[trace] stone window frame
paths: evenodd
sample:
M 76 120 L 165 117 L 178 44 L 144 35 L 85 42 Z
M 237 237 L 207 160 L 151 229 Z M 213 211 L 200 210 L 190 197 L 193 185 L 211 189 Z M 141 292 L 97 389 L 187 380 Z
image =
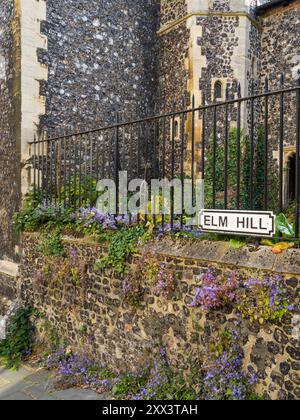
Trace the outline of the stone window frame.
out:
M 182 117 L 178 116 L 174 118 L 175 124 L 175 135 L 174 137 L 177 142 L 180 139 L 181 135 L 181 118 Z M 170 123 L 170 128 L 171 138 L 173 135 L 173 121 L 171 118 Z
M 211 96 L 213 100 L 213 102 L 222 102 L 226 100 L 226 94 L 227 78 L 223 78 L 217 77 L 219 78 L 212 78 L 211 92 Z M 219 98 L 215 98 L 215 87 L 217 83 L 220 83 L 221 85 L 221 97 Z
M 294 156 L 296 153 L 296 146 L 285 146 L 283 150 L 283 190 L 284 207 L 287 207 L 289 203 L 288 190 L 288 165 L 290 158 Z M 276 159 L 278 164 L 278 171 L 279 169 L 279 151 L 277 151 L 273 153 L 274 160 L 275 159 Z
M 288 177 L 288 165 L 290 158 L 292 158 L 295 154 L 296 156 L 296 146 L 286 146 L 285 148 L 284 146 L 283 157 L 283 166 L 284 172 L 283 177 L 284 177 L 283 181 L 284 189 L 284 205 L 287 206 L 289 205 L 289 201 L 288 192 L 289 188 L 288 183 L 289 182 Z

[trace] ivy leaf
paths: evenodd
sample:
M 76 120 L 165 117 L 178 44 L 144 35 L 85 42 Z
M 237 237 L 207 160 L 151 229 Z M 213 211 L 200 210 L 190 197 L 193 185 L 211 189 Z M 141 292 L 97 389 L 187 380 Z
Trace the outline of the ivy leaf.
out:
M 229 243 L 230 247 L 231 248 L 236 249 L 240 249 L 247 245 L 246 242 L 237 240 L 238 239 L 231 239 Z
M 261 245 L 266 246 L 272 247 L 274 246 L 274 242 L 271 240 L 269 240 L 265 239 L 261 241 Z
M 292 224 L 290 224 L 286 216 L 282 213 L 276 217 L 276 231 L 286 236 L 287 237 L 295 237 L 295 231 Z

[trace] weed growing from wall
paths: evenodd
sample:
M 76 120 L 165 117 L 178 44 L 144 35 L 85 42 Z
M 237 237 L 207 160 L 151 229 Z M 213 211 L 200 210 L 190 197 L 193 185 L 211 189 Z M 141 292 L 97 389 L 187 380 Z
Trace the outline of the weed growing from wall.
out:
M 31 320 L 32 317 L 38 313 L 31 307 L 26 308 L 21 308 L 16 311 L 15 315 L 12 316 L 9 326 L 6 339 L 0 342 L 0 358 L 4 359 L 5 364 L 8 369 L 18 369 L 23 358 L 27 357 L 31 354 L 33 346 L 33 337 L 34 329 Z

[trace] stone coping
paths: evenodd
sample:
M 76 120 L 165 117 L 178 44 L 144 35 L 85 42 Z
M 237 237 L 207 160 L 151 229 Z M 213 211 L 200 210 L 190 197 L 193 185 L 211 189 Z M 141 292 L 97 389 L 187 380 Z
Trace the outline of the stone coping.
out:
M 231 248 L 229 243 L 224 241 L 193 241 L 178 239 L 177 241 L 167 237 L 152 241 L 142 246 L 141 251 L 143 253 L 157 252 L 160 255 L 181 260 L 195 260 L 199 262 L 210 263 L 216 263 L 239 268 L 248 268 L 292 275 L 300 275 L 300 249 L 289 249 L 278 255 L 272 254 L 271 247 L 263 246 L 256 247 L 249 245 L 239 249 L 235 249 Z M 63 240 L 67 242 L 71 242 L 81 244 L 85 244 L 88 246 L 102 247 L 107 245 L 104 243 L 98 243 L 89 238 L 77 238 L 64 235 Z M 39 234 L 33 233 L 23 234 L 30 237 L 34 236 L 37 238 Z
M 248 13 L 247 12 L 229 11 L 231 12 L 221 11 L 196 11 L 185 14 L 186 15 L 166 24 L 160 28 L 157 33 L 159 37 L 171 31 L 175 27 L 193 17 L 229 17 L 233 18 L 238 17 L 245 17 L 256 27 L 261 30 L 261 24 Z
M 15 278 L 18 276 L 19 266 L 18 264 L 5 260 L 0 260 L 0 277 L 2 273 L 3 274 L 7 276 Z

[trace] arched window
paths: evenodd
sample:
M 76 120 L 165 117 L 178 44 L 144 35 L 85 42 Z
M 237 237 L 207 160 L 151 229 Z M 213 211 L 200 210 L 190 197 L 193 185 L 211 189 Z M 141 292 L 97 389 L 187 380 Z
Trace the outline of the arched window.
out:
M 175 120 L 174 130 L 174 134 L 175 138 L 178 138 L 179 136 L 179 124 L 178 120 Z
M 296 194 L 295 189 L 296 191 L 296 154 L 292 154 L 294 155 L 291 155 L 288 161 L 287 168 L 287 180 L 288 184 L 287 186 L 287 190 L 288 198 L 287 196 L 288 201 L 288 205 L 289 205 L 295 201 Z
M 252 60 L 252 76 L 255 78 L 257 78 L 258 72 L 257 58 L 255 57 L 253 57 Z
M 220 81 L 216 81 L 214 87 L 214 98 L 215 100 L 223 98 L 222 97 L 222 83 Z

